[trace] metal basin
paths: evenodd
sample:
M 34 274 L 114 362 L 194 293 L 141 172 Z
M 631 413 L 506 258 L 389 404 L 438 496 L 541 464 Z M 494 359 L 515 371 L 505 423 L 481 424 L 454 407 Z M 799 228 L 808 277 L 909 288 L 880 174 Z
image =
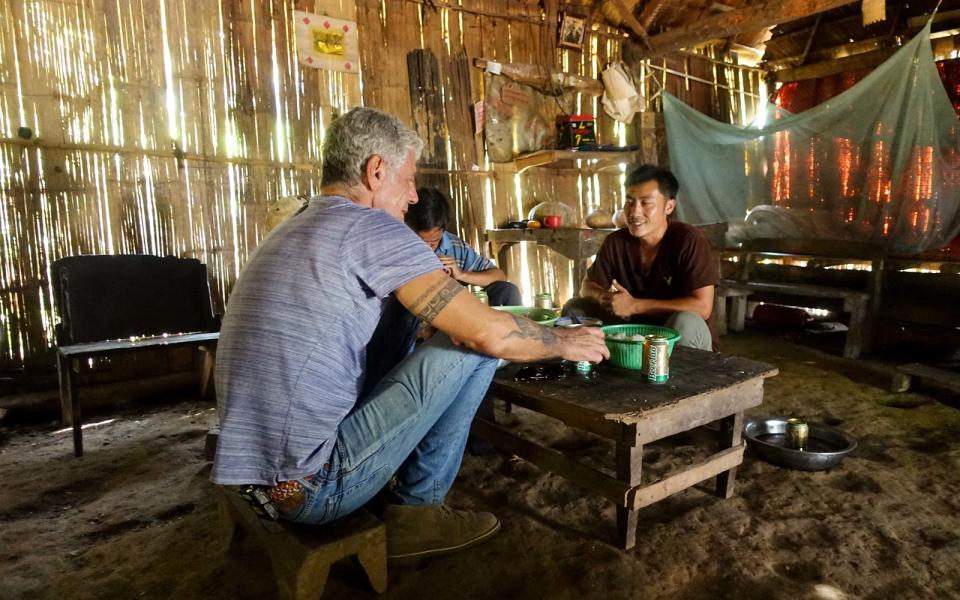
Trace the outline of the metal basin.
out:
M 751 446 L 760 457 L 771 463 L 790 468 L 808 471 L 824 470 L 838 465 L 846 455 L 856 449 L 858 443 L 854 438 L 839 430 L 819 423 L 808 422 L 809 430 L 807 447 L 803 450 L 787 447 L 786 425 L 787 417 L 751 418 L 744 427 L 744 435 Z

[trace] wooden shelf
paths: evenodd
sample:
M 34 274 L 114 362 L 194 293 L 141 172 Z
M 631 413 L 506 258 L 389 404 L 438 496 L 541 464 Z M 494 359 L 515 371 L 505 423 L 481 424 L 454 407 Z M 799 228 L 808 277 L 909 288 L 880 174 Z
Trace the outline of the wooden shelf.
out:
M 598 171 L 634 161 L 637 151 L 590 151 L 568 150 L 543 150 L 522 155 L 509 162 L 499 163 L 493 163 L 495 171 L 520 173 L 530 168 L 546 166 L 556 164 L 556 168 L 577 168 L 573 161 L 590 161 L 587 165 L 583 165 L 578 168 L 590 171 Z M 568 162 L 572 164 L 566 165 L 562 164 Z

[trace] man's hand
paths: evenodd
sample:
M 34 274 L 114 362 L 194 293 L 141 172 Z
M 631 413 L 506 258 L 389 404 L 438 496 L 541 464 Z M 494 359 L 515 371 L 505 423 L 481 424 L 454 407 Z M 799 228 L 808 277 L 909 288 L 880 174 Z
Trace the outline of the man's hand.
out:
M 562 358 L 572 361 L 589 361 L 597 364 L 604 359 L 609 358 L 609 350 L 606 345 L 604 334 L 600 328 L 592 327 L 580 327 L 576 328 L 554 328 L 556 333 L 560 336 L 563 346 Z
M 612 285 L 616 291 L 611 294 L 609 309 L 618 317 L 625 319 L 641 312 L 638 308 L 638 299 L 634 298 L 621 284 L 614 279 Z
M 454 257 L 445 255 L 440 255 L 439 259 L 445 271 L 454 279 L 458 281 L 462 281 L 463 273 L 459 267 Z

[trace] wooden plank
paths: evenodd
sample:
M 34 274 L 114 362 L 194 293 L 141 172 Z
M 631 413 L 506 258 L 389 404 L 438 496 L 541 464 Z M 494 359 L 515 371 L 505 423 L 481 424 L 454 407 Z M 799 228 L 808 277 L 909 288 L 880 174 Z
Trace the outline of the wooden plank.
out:
M 543 150 L 522 155 L 507 163 L 494 163 L 494 169 L 520 173 L 534 167 L 545 167 L 550 165 L 557 164 L 558 168 L 563 168 L 559 163 L 568 163 L 572 161 L 590 161 L 587 165 L 578 169 L 583 173 L 588 174 L 614 167 L 618 167 L 622 164 L 634 162 L 637 153 L 633 151 L 610 152 L 596 151 L 562 150 Z
M 724 280 L 723 285 L 732 289 L 749 290 L 756 292 L 763 292 L 824 298 L 832 298 L 855 301 L 860 300 L 866 301 L 869 297 L 868 293 L 864 291 L 809 284 L 779 283 L 760 281 L 751 281 L 741 282 L 730 280 Z
M 918 378 L 926 382 L 935 384 L 951 390 L 960 393 L 960 374 L 950 371 L 929 365 L 925 365 L 918 363 L 913 363 L 909 364 L 901 365 L 896 368 L 898 374 L 905 376 L 907 379 L 899 378 L 894 381 L 898 381 L 902 384 L 894 387 L 893 391 L 899 392 L 906 391 L 909 387 L 912 378 Z
M 742 463 L 745 445 L 741 443 L 737 446 L 715 454 L 708 460 L 695 467 L 668 477 L 657 482 L 628 492 L 628 505 L 636 510 L 652 504 L 669 496 L 736 467 Z
M 778 81 L 785 83 L 804 80 L 809 80 L 850 71 L 873 68 L 884 62 L 900 48 L 888 47 L 869 52 L 798 67 L 791 69 L 785 69 L 774 72 Z
M 684 27 L 672 28 L 663 33 L 651 37 L 649 50 L 636 42 L 628 42 L 632 60 L 640 60 L 659 56 L 709 40 L 719 38 L 725 38 L 787 22 L 850 4 L 853 0 L 768 0 L 762 3 L 752 4 L 737 9 L 704 18 Z
M 613 0 L 613 3 L 623 20 L 637 36 L 639 36 L 647 48 L 651 48 L 650 38 L 646 29 L 643 25 L 634 15 L 630 8 L 629 9 L 623 0 Z
M 621 506 L 625 504 L 630 486 L 612 477 L 568 458 L 563 454 L 520 437 L 493 423 L 477 418 L 470 429 L 472 433 L 513 454 L 519 456 L 545 470 L 563 477 L 591 492 L 602 496 Z
M 632 433 L 626 433 L 622 425 L 614 421 L 608 420 L 596 411 L 574 404 L 557 402 L 551 398 L 544 398 L 534 394 L 519 392 L 507 386 L 499 385 L 495 379 L 489 388 L 488 396 L 525 408 L 538 413 L 558 419 L 566 424 L 601 436 L 613 440 L 625 440 L 636 436 Z
M 691 397 L 685 401 L 672 406 L 664 406 L 635 416 L 636 420 L 632 425 L 636 445 L 646 444 L 659 439 L 719 420 L 729 415 L 760 405 L 763 397 L 763 379 L 758 377 L 720 390 Z
M 895 37 L 891 35 L 884 35 L 864 40 L 860 40 L 826 48 L 820 48 L 810 51 L 806 56 L 806 61 L 801 62 L 802 56 L 790 56 L 777 59 L 766 63 L 770 69 L 776 71 L 795 68 L 801 66 L 806 62 L 819 62 L 838 59 L 877 50 L 884 47 L 892 46 L 895 42 Z
M 57 347 L 58 354 L 69 357 L 76 356 L 91 356 L 126 351 L 204 343 L 218 340 L 220 332 L 207 332 L 201 333 L 148 337 L 85 343 Z
M 546 90 L 558 85 L 573 88 L 581 92 L 596 96 L 603 95 L 603 86 L 599 81 L 571 73 L 548 73 L 542 65 L 517 63 L 501 63 L 501 73 L 517 82 L 523 83 L 540 90 Z M 473 62 L 474 66 L 483 69 L 491 62 L 498 62 L 492 59 L 484 58 L 475 58 Z

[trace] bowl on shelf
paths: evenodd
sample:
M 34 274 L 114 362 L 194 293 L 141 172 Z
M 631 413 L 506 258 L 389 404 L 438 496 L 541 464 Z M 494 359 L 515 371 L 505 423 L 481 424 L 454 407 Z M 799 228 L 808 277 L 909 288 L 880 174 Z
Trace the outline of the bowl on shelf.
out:
M 549 227 L 544 221 L 547 216 L 559 217 L 559 223 L 556 227 L 576 227 L 573 209 L 564 203 L 555 201 L 546 201 L 538 204 L 531 208 L 527 216 L 528 220 L 535 220 L 540 222 Z
M 638 324 L 625 324 L 621 325 L 609 325 L 601 328 L 605 335 L 606 344 L 610 352 L 610 363 L 621 368 L 636 370 L 642 370 L 644 341 L 642 336 L 653 335 L 660 335 L 667 338 L 668 346 L 668 354 L 672 354 L 675 343 L 681 338 L 681 334 L 674 329 L 661 326 Z M 618 336 L 626 336 L 625 340 Z

